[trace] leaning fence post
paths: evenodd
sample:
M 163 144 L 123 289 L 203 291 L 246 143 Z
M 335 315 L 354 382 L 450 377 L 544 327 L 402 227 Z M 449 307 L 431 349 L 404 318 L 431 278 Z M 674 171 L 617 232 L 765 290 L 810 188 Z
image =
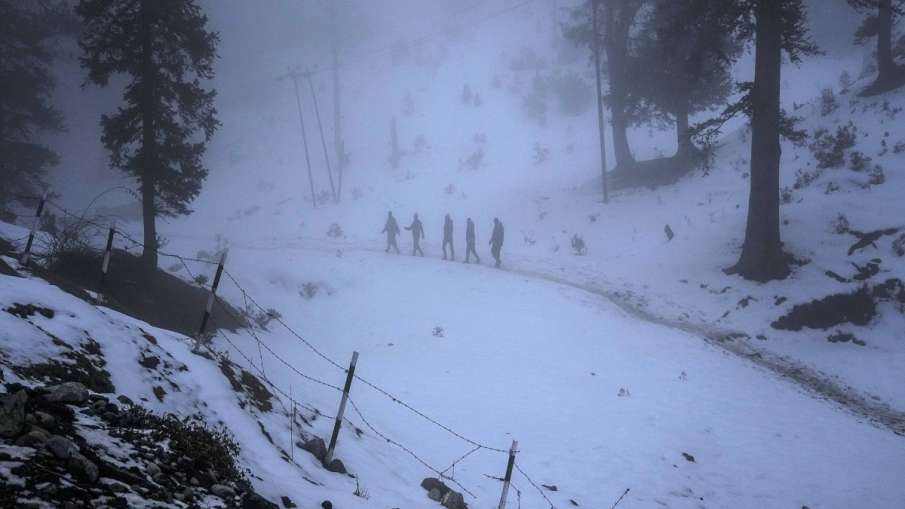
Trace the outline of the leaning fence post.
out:
M 507 500 L 508 491 L 511 481 L 512 474 L 514 466 L 515 458 L 517 451 L 518 442 L 514 439 L 509 452 L 509 456 L 506 471 L 503 480 L 503 484 L 501 496 L 498 509 L 505 509 Z
M 28 264 L 30 257 L 30 251 L 33 244 L 35 233 L 39 225 L 47 197 L 47 192 L 45 191 L 41 197 L 38 204 L 35 217 L 32 226 L 30 230 L 25 249 L 21 257 L 20 261 L 23 266 Z
M 107 241 L 106 245 L 102 264 L 101 283 L 102 287 L 105 284 L 109 266 L 115 232 L 115 225 L 111 223 L 108 233 Z
M 353 351 L 351 363 L 347 372 L 347 376 L 341 400 L 334 427 L 327 452 L 324 461 L 325 464 L 329 464 L 332 459 L 339 433 L 352 382 L 354 377 L 354 373 L 358 358 L 358 351 Z
M 207 303 L 202 319 L 197 339 L 196 346 L 200 345 L 212 312 L 213 306 L 216 298 L 216 294 L 223 271 L 227 254 L 227 251 L 224 251 L 221 256 L 210 291 Z

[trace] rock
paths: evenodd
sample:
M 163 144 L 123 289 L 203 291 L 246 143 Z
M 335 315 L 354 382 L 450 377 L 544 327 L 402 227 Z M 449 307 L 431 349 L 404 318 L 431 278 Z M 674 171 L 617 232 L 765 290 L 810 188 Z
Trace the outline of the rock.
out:
M 74 452 L 69 458 L 67 464 L 69 471 L 75 476 L 80 479 L 93 483 L 97 481 L 99 474 L 99 469 L 95 464 L 84 456 L 77 452 Z
M 695 459 L 693 455 L 683 452 L 682 455 L 688 462 L 695 462 Z
M 13 438 L 19 435 L 23 430 L 26 421 L 25 406 L 27 402 L 27 394 L 23 389 L 13 394 L 4 395 L 0 400 L 0 437 L 7 438 Z
M 439 489 L 435 488 L 432 488 L 428 493 L 428 497 L 432 500 L 439 502 L 443 497 Z
M 117 400 L 121 403 L 125 405 L 132 406 L 134 405 L 133 401 L 128 397 L 124 395 L 119 395 L 118 397 L 117 395 Z
M 222 499 L 229 499 L 235 497 L 236 494 L 234 489 L 228 486 L 221 484 L 213 484 L 210 488 L 211 492 Z
M 160 467 L 157 464 L 153 463 L 148 463 L 146 467 L 146 472 L 152 477 L 160 473 L 161 471 Z
M 331 503 L 329 500 L 324 500 L 321 505 L 322 509 L 333 509 L 332 501 Z
M 248 492 L 243 498 L 241 504 L 241 509 L 276 509 L 280 508 L 276 504 L 253 492 Z
M 45 412 L 37 411 L 33 414 L 36 420 L 39 425 L 45 428 L 53 428 L 56 423 L 56 419 L 51 415 Z
M 52 435 L 47 441 L 45 446 L 57 459 L 68 460 L 73 455 L 78 453 L 78 447 L 67 438 L 57 435 Z
M 297 505 L 287 496 L 281 496 L 281 500 L 282 504 L 285 509 L 292 509 L 297 507 Z
M 327 452 L 327 448 L 324 440 L 318 437 L 315 437 L 303 443 L 302 448 L 313 455 L 317 459 L 322 462 L 326 456 Z
M 58 403 L 74 404 L 78 405 L 83 404 L 88 400 L 89 396 L 88 389 L 82 384 L 78 382 L 66 382 L 58 385 L 50 386 L 45 388 L 48 392 L 45 398 L 48 401 Z
M 16 445 L 22 447 L 43 448 L 49 438 L 47 434 L 38 430 L 33 430 L 28 433 L 19 437 L 16 441 Z
M 335 458 L 325 465 L 325 468 L 329 471 L 335 473 L 346 474 L 347 472 L 346 468 L 341 460 Z
M 441 498 L 449 492 L 450 488 L 437 478 L 425 478 L 421 483 L 422 488 L 429 492 L 434 489 L 436 489 L 440 492 Z
M 441 505 L 449 509 L 469 509 L 465 502 L 463 495 L 455 491 L 450 490 L 446 495 L 444 495 L 441 501 Z

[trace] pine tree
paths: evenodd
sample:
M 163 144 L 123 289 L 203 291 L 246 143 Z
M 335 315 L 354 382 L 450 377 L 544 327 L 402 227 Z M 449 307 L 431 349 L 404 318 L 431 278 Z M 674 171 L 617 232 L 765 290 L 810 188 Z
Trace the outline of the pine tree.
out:
M 141 191 L 144 232 L 143 260 L 147 269 L 156 269 L 158 240 L 156 230 L 156 217 L 190 214 L 189 204 L 199 193 L 208 172 L 202 161 L 207 145 L 219 125 L 214 105 L 215 91 L 203 88 L 202 80 L 211 80 L 219 35 L 207 29 L 207 17 L 194 0 L 81 0 L 75 10 L 85 24 L 79 43 L 82 50 L 81 64 L 88 72 L 88 82 L 106 87 L 113 75 L 126 75 L 130 80 L 124 90 L 123 103 L 114 114 L 101 116 L 102 140 L 109 152 L 112 164 L 137 180 Z
M 877 76 L 875 82 L 863 91 L 861 95 L 871 95 L 884 92 L 905 85 L 905 69 L 896 64 L 893 46 L 893 29 L 897 16 L 905 15 L 905 0 L 848 0 L 849 5 L 860 12 L 867 14 L 855 35 L 856 43 L 864 43 L 868 38 L 876 37 Z
M 743 44 L 724 28 L 727 13 L 722 0 L 657 0 L 641 22 L 635 45 L 637 56 L 632 66 L 631 79 L 639 99 L 650 106 L 642 109 L 646 113 L 648 121 L 671 121 L 675 123 L 677 143 L 677 157 L 691 156 L 696 150 L 693 144 L 688 116 L 724 103 L 733 90 L 732 65 L 743 49 Z
M 64 130 L 63 115 L 51 104 L 55 83 L 50 68 L 56 55 L 53 42 L 56 36 L 71 33 L 76 29 L 68 18 L 64 3 L 46 2 L 25 2 L 14 0 L 0 0 L 0 82 L 3 88 L 0 97 L 0 206 L 12 200 L 35 195 L 48 186 L 44 180 L 47 170 L 58 162 L 58 155 L 38 139 L 39 134 Z
M 805 25 L 806 15 L 801 0 L 736 0 L 726 3 L 736 10 L 736 30 L 743 35 L 753 35 L 755 42 L 755 77 L 747 99 L 750 107 L 752 129 L 751 148 L 751 179 L 745 239 L 739 261 L 725 272 L 761 282 L 785 278 L 789 273 L 789 256 L 783 251 L 780 230 L 779 198 L 780 136 L 784 128 L 780 99 L 781 68 L 783 50 L 796 64 L 805 55 L 816 53 L 817 49 L 810 41 Z

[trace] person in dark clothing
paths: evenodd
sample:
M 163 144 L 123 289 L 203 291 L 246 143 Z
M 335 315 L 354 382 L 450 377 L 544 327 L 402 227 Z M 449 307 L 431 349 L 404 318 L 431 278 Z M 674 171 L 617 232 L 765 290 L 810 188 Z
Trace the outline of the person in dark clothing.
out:
M 385 252 L 389 253 L 389 252 L 392 247 L 398 255 L 400 252 L 396 240 L 396 236 L 400 233 L 400 229 L 391 211 L 390 210 L 384 228 L 381 233 L 386 233 L 387 246 Z
M 471 218 L 467 218 L 466 235 L 466 258 L 465 263 L 470 263 L 470 256 L 473 254 L 476 260 L 476 263 L 480 263 L 480 258 L 476 252 L 475 247 L 475 225 Z
M 413 248 L 412 255 L 420 254 L 423 258 L 424 254 L 420 247 L 420 242 L 424 237 L 423 225 L 415 212 L 412 224 L 404 229 L 408 230 L 412 232 L 413 242 Z
M 502 223 L 498 218 L 494 218 L 494 225 L 491 238 L 489 243 L 491 246 L 491 251 L 495 261 L 495 267 L 500 267 L 501 263 L 500 254 L 504 239 L 504 229 Z
M 450 255 L 449 259 L 455 261 L 455 253 L 453 243 L 453 223 L 449 214 L 447 214 L 444 221 L 443 238 L 442 248 L 443 250 L 443 260 L 447 260 L 447 253 L 446 249 L 448 244 L 450 250 Z

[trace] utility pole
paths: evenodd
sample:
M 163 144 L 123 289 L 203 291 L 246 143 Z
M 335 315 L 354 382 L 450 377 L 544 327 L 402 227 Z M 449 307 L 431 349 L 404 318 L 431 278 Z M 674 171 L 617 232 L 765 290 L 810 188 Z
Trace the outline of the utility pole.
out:
M 345 147 L 342 135 L 341 94 L 339 70 L 338 43 L 336 5 L 336 0 L 329 2 L 331 31 L 332 72 L 333 90 L 333 111 L 334 147 L 338 174 L 337 199 L 341 198 L 343 183 L 343 175 L 346 164 L 346 160 Z
M 599 17 L 598 9 L 600 0 L 589 0 L 592 8 L 592 34 L 593 39 L 591 43 L 594 61 L 595 70 L 598 125 L 600 150 L 603 200 L 603 204 L 608 204 L 608 187 L 605 139 L 605 130 L 604 115 L 602 99 L 602 92 L 600 62 L 600 39 L 598 19 Z
M 326 144 L 325 137 L 320 115 L 314 87 L 311 72 L 306 72 L 304 75 L 308 83 L 311 94 L 318 126 L 320 134 L 326 165 L 328 175 L 334 202 L 338 202 L 338 197 L 336 188 L 334 186 L 331 164 Z
M 301 134 L 303 143 L 311 193 L 313 207 L 317 208 L 317 200 L 314 188 L 313 177 L 309 152 L 305 127 L 300 99 L 298 84 L 298 79 L 303 76 L 296 71 L 292 70 L 288 74 L 278 79 L 290 78 L 293 82 L 295 95 L 296 99 L 301 130 Z

